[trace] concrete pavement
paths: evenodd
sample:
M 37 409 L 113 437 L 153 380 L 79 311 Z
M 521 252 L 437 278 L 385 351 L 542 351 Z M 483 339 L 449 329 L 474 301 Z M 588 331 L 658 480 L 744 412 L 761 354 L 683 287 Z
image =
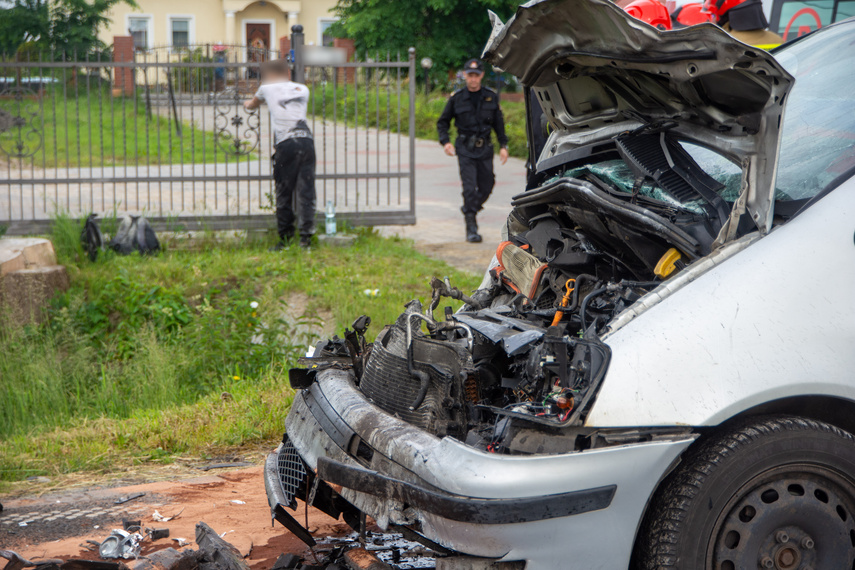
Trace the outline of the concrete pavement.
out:
M 465 241 L 463 216 L 460 210 L 462 203 L 462 194 L 456 158 L 448 157 L 436 141 L 416 140 L 416 210 L 417 224 L 413 226 L 385 226 L 378 228 L 383 235 L 396 235 L 413 240 L 419 250 L 431 256 L 445 260 L 457 268 L 481 274 L 491 259 L 500 240 L 500 232 L 510 211 L 510 203 L 513 196 L 523 191 L 525 187 L 525 161 L 511 157 L 504 166 L 495 158 L 496 187 L 478 218 L 480 230 L 484 240 L 481 244 L 470 244 Z

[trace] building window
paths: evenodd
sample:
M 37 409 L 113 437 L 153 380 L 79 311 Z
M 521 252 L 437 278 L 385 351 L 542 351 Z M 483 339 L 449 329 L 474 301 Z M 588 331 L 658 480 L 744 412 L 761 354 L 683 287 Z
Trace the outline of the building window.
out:
M 151 18 L 144 16 L 134 16 L 128 18 L 128 28 L 129 34 L 133 37 L 134 47 L 136 51 L 146 51 L 151 45 Z
M 188 17 L 170 17 L 170 40 L 173 48 L 187 48 L 192 42 L 191 32 L 192 28 L 192 18 Z
M 319 36 L 322 46 L 333 46 L 335 37 L 328 33 L 328 29 L 339 19 L 335 18 L 319 18 Z

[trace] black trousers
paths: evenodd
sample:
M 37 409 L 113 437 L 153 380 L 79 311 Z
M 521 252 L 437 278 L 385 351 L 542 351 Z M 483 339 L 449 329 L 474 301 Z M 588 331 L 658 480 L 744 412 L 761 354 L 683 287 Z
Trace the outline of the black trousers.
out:
M 462 211 L 464 215 L 473 215 L 480 211 L 492 192 L 495 182 L 493 167 L 493 153 L 477 158 L 465 156 L 458 152 L 458 159 L 460 175 L 462 186 L 463 204 Z
M 276 145 L 273 161 L 273 175 L 275 186 L 277 228 L 280 239 L 290 239 L 295 233 L 295 218 L 299 217 L 299 232 L 301 236 L 312 236 L 314 232 L 316 203 L 315 176 L 316 157 L 313 138 L 294 138 L 285 140 Z M 294 201 L 296 197 L 296 213 L 294 210 Z

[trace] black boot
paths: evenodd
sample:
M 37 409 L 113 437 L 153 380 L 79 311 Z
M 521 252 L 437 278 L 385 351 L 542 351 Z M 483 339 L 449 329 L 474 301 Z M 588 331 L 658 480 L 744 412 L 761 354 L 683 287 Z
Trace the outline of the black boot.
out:
M 482 242 L 482 237 L 478 233 L 478 228 L 475 214 L 465 214 L 466 234 L 466 238 L 467 242 L 474 243 L 478 243 Z

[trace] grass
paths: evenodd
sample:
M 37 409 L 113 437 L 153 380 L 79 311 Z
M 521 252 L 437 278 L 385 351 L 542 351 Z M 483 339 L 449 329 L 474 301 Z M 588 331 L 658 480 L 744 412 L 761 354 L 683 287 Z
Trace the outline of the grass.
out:
M 0 484 L 36 475 L 51 476 L 79 471 L 118 472 L 132 465 L 172 461 L 182 455 L 210 457 L 236 447 L 275 441 L 279 437 L 293 394 L 287 382 L 287 369 L 314 339 L 296 320 L 298 315 L 324 315 L 329 322 L 320 324 L 339 334 L 361 313 L 372 317 L 371 337 L 397 317 L 405 303 L 414 298 L 427 299 L 430 276 L 449 276 L 460 288 L 473 290 L 480 279 L 417 253 L 409 242 L 362 231 L 352 248 L 316 247 L 309 256 L 297 248 L 278 253 L 268 252 L 266 240 L 218 239 L 210 234 L 193 240 L 171 239 L 164 244 L 166 250 L 155 257 L 119 256 L 108 252 L 91 264 L 77 245 L 80 222 L 63 217 L 57 218 L 52 238 L 61 261 L 69 270 L 72 289 L 54 300 L 49 320 L 39 327 L 0 327 L 0 480 Z M 364 289 L 380 289 L 380 297 L 365 296 Z M 297 299 L 304 306 L 288 308 L 282 304 Z
M 76 91 L 69 86 L 48 88 L 41 100 L 29 98 L 20 102 L 10 99 L 0 100 L 0 109 L 43 125 L 43 139 L 39 151 L 23 162 L 37 168 L 155 165 L 163 164 L 232 162 L 238 159 L 232 154 L 227 154 L 223 149 L 229 143 L 218 144 L 213 131 L 199 129 L 187 121 L 181 121 L 181 137 L 177 134 L 175 122 L 171 118 L 146 113 L 144 94 L 139 93 L 134 97 L 114 97 L 105 85 L 93 85 L 89 90 L 82 80 Z M 19 137 L 18 129 L 13 128 L 0 133 L 0 146 L 13 150 Z M 29 136 L 25 130 L 23 136 L 29 149 L 37 144 L 39 138 Z
M 331 83 L 311 85 L 312 93 L 308 111 L 316 117 L 326 116 L 328 121 L 335 117 L 337 121 L 353 126 L 377 128 L 398 132 L 398 107 L 400 102 L 401 114 L 400 132 L 409 134 L 408 116 L 409 94 L 402 91 L 400 98 L 396 92 L 387 92 L 383 86 L 372 86 L 367 93 L 363 85 L 356 91 L 353 86 L 335 88 Z M 433 92 L 426 98 L 423 93 L 418 93 L 415 101 L 416 137 L 429 140 L 438 140 L 436 122 L 443 110 L 449 96 L 440 92 Z M 511 156 L 526 158 L 527 154 L 525 127 L 525 103 L 505 101 L 501 103 Z

